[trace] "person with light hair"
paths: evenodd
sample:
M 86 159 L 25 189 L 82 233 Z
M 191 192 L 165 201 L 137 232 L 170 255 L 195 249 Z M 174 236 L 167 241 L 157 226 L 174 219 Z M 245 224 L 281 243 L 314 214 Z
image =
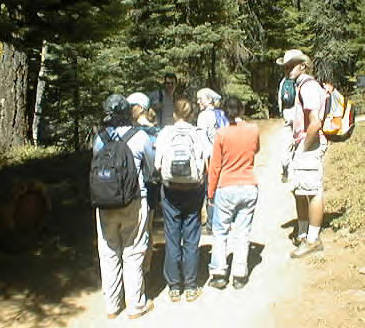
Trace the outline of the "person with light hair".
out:
M 216 118 L 214 110 L 215 108 L 215 103 L 220 101 L 221 97 L 218 93 L 213 90 L 209 88 L 202 88 L 197 93 L 197 102 L 199 106 L 200 112 L 198 116 L 197 123 L 197 127 L 205 131 L 207 135 L 210 142 L 209 146 L 211 151 L 214 140 L 215 133 L 217 128 L 216 125 Z
M 156 115 L 150 107 L 150 100 L 148 96 L 141 92 L 135 92 L 127 97 L 127 101 L 130 103 L 132 111 L 132 117 L 133 121 L 139 125 L 144 126 L 152 126 L 156 125 L 155 119 Z
M 150 272 L 152 258 L 153 246 L 152 233 L 155 216 L 159 201 L 159 191 L 161 187 L 158 177 L 154 169 L 155 149 L 155 142 L 161 127 L 156 126 L 156 115 L 154 111 L 150 106 L 150 100 L 148 96 L 141 92 L 135 92 L 128 96 L 127 99 L 131 107 L 133 126 L 140 130 L 146 132 L 151 142 L 146 145 L 144 150 L 145 154 L 143 172 L 144 183 L 145 183 L 147 190 L 147 196 L 149 223 L 148 230 L 150 235 L 149 244 L 144 261 L 144 271 L 146 274 Z
M 284 58 L 280 58 L 276 61 L 278 65 L 283 66 L 286 76 L 296 81 L 295 115 L 293 122 L 294 156 L 289 168 L 289 182 L 295 198 L 298 217 L 298 235 L 294 242 L 298 247 L 289 254 L 293 258 L 300 258 L 310 253 L 323 250 L 323 245 L 319 237 L 319 233 L 323 220 L 323 159 L 327 146 L 327 141 L 322 131 L 322 122 L 325 110 L 326 94 L 324 90 L 318 82 L 310 74 L 312 70 L 312 62 L 308 56 L 296 49 L 292 49 L 285 52 Z
M 206 142 L 205 147 L 208 154 L 207 160 L 207 164 L 209 163 L 209 159 L 212 153 L 214 139 L 217 128 L 218 130 L 217 121 L 216 110 L 224 113 L 223 111 L 215 108 L 221 101 L 221 97 L 218 93 L 213 90 L 209 88 L 203 88 L 197 91 L 197 102 L 199 106 L 200 112 L 198 116 L 197 122 L 197 126 L 206 136 Z M 209 204 L 205 200 L 205 206 L 203 206 L 203 211 L 202 216 L 206 231 L 209 235 L 211 232 L 212 221 L 213 211 L 213 204 Z M 207 178 L 206 176 L 206 192 L 207 190 Z
M 173 116 L 175 121 L 175 125 L 165 126 L 161 131 L 156 142 L 155 168 L 160 172 L 162 177 L 161 202 L 164 220 L 165 250 L 165 255 L 163 273 L 169 287 L 168 294 L 172 302 L 179 302 L 184 291 L 187 302 L 195 301 L 201 293 L 198 287 L 199 245 L 201 230 L 201 223 L 200 214 L 204 196 L 204 186 L 202 177 L 204 169 L 204 144 L 197 128 L 191 124 L 194 113 L 191 103 L 187 99 L 183 98 L 176 101 Z M 184 180 L 194 172 L 198 172 L 199 180 L 189 183 Z M 183 159 L 187 149 L 192 152 L 189 161 Z M 166 173 L 171 180 L 166 181 Z M 178 147 L 175 152 L 176 139 Z M 193 158 L 195 164 L 191 163 Z

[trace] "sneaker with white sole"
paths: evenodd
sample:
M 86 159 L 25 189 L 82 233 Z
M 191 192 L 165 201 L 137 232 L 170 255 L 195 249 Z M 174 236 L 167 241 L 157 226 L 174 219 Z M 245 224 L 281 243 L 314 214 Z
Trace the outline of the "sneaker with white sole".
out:
M 315 242 L 311 243 L 307 241 L 308 240 L 302 242 L 299 246 L 290 253 L 290 257 L 293 258 L 301 258 L 311 253 L 324 250 L 323 249 L 323 245 L 320 239 L 317 239 Z
M 179 302 L 181 299 L 181 293 L 179 289 L 170 289 L 168 293 L 168 294 L 170 298 L 171 302 Z
M 146 305 L 142 308 L 140 312 L 135 313 L 131 314 L 128 314 L 128 318 L 131 319 L 136 319 L 146 314 L 154 309 L 154 304 L 151 300 L 147 300 Z
M 185 292 L 186 301 L 188 302 L 192 302 L 196 300 L 201 294 L 201 289 L 197 288 L 192 288 L 190 289 L 186 289 Z

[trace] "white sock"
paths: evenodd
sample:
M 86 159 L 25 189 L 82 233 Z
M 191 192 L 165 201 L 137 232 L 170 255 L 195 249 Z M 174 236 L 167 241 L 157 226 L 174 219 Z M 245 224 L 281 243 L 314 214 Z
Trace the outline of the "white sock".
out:
M 307 239 L 308 242 L 311 243 L 315 242 L 318 238 L 319 237 L 320 227 L 316 227 L 316 226 L 309 225 Z
M 308 228 L 308 220 L 298 220 L 298 238 L 305 238 L 307 236 Z

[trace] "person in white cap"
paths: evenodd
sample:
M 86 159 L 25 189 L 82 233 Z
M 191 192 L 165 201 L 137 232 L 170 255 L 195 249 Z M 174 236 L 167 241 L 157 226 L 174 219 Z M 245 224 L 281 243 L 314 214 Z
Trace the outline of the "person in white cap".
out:
M 131 106 L 132 110 L 132 117 L 133 121 L 142 126 L 148 126 L 150 127 L 155 125 L 155 113 L 150 108 L 150 100 L 148 96 L 141 92 L 135 92 L 128 96 L 127 100 Z
M 279 65 L 283 66 L 287 77 L 296 81 L 295 116 L 293 122 L 293 133 L 295 152 L 289 171 L 289 182 L 295 197 L 298 220 L 298 236 L 296 240 L 297 248 L 289 254 L 293 258 L 300 258 L 313 252 L 323 250 L 323 244 L 319 238 L 319 234 L 323 219 L 323 158 L 327 145 L 327 141 L 321 130 L 325 106 L 326 95 L 324 90 L 321 86 L 312 76 L 308 75 L 313 67 L 310 58 L 297 49 L 287 50 L 283 58 L 280 58 L 275 62 Z
M 150 108 L 150 100 L 148 96 L 141 92 L 135 92 L 128 96 L 127 99 L 131 107 L 133 125 L 138 129 L 146 132 L 151 142 L 146 145 L 144 149 L 145 154 L 143 172 L 143 177 L 147 190 L 147 196 L 149 224 L 148 228 L 149 234 L 150 232 L 149 246 L 146 252 L 144 263 L 144 271 L 146 274 L 150 272 L 153 246 L 152 233 L 153 222 L 158 204 L 159 200 L 159 192 L 161 185 L 158 180 L 158 178 L 154 169 L 155 149 L 155 142 L 160 129 L 160 128 L 156 126 L 155 115 L 156 117 L 154 110 Z

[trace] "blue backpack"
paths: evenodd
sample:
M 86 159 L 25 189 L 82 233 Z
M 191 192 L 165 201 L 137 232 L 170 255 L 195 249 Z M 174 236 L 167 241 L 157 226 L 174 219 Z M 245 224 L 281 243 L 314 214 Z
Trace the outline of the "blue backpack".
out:
M 295 80 L 290 79 L 286 78 L 282 84 L 281 93 L 282 108 L 284 109 L 293 107 L 295 102 L 296 93 L 296 89 Z
M 229 121 L 225 114 L 223 110 L 219 109 L 214 109 L 216 121 L 215 126 L 217 129 L 220 128 L 225 127 L 229 125 Z

